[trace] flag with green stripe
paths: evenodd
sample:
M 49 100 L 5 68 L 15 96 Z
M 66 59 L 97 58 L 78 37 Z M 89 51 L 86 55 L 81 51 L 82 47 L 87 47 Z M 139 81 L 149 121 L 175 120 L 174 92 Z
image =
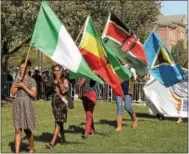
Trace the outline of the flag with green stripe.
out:
M 35 26 L 30 45 L 37 48 L 38 49 L 54 61 L 59 64 L 68 69 L 72 72 L 76 74 L 77 77 L 82 76 L 88 77 L 100 83 L 104 83 L 103 82 L 98 76 L 94 74 L 82 56 L 79 50 L 71 37 L 64 26 L 50 7 L 46 1 L 42 1 Z

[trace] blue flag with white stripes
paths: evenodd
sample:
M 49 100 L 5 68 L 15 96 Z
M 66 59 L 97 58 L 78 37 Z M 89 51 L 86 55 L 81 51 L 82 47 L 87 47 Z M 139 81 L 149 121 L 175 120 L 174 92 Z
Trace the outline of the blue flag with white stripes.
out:
M 175 64 L 171 54 L 167 48 L 164 44 L 155 30 L 153 30 L 147 39 L 144 44 L 144 47 L 148 62 L 149 66 L 149 71 L 150 75 L 151 75 L 162 84 L 167 87 L 171 86 L 183 80 L 184 80 L 184 72 L 179 65 Z

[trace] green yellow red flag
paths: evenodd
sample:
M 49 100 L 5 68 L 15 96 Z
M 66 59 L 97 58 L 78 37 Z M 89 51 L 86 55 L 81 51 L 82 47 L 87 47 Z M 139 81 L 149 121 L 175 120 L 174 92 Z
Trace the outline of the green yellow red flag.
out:
M 108 62 L 104 44 L 93 23 L 89 16 L 86 21 L 84 30 L 83 34 L 79 47 L 81 53 L 84 57 L 90 67 L 93 71 L 95 73 L 99 75 L 105 82 L 111 86 L 116 95 L 120 96 L 124 96 L 121 86 L 121 85 L 120 81 L 111 64 Z

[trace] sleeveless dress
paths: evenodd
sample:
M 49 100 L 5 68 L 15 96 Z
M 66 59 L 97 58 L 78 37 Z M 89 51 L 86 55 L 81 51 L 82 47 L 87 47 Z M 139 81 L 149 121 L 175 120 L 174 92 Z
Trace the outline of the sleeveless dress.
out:
M 62 94 L 65 98 L 65 100 L 62 100 L 59 96 L 57 92 L 54 90 L 57 88 L 59 88 L 58 84 L 54 84 L 53 88 L 52 101 L 52 111 L 56 122 L 66 122 L 67 120 L 67 111 L 68 113 L 67 104 L 67 100 L 68 92 L 67 92 L 63 94 L 61 92 L 61 96 Z
M 18 89 L 18 91 L 15 100 L 14 98 L 13 107 L 13 116 L 14 128 L 17 129 L 21 128 L 24 129 L 31 129 L 35 128 L 36 124 L 36 119 L 34 111 L 34 108 L 32 103 L 31 98 L 23 89 Z M 26 88 L 36 87 L 36 83 L 34 79 L 27 75 L 23 81 L 23 83 L 28 87 Z
M 91 101 L 92 103 L 96 104 L 97 100 L 96 89 L 96 82 L 95 81 L 90 79 L 86 79 L 86 81 L 82 88 L 83 91 L 82 98 L 85 97 Z

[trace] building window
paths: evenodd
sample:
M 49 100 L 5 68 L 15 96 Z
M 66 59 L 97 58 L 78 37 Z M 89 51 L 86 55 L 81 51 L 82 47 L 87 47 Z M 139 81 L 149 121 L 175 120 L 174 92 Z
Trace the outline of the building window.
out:
M 180 39 L 184 39 L 184 33 L 182 31 L 180 34 Z
M 172 50 L 172 46 L 173 46 L 171 43 L 169 49 L 170 47 L 170 52 Z
M 171 41 L 172 35 L 172 31 L 170 29 L 168 32 L 168 37 Z

